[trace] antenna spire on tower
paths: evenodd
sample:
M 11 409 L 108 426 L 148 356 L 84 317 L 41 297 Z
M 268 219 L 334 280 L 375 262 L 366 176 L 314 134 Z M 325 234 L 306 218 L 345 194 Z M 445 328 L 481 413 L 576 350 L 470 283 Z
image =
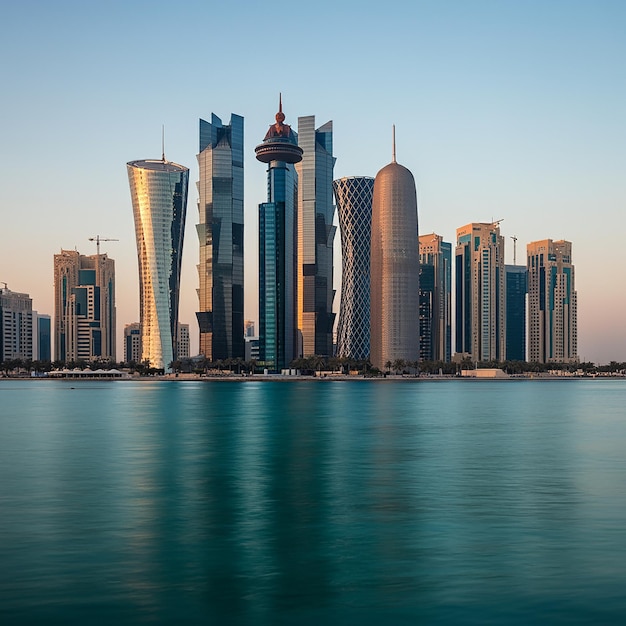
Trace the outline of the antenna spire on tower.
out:
M 393 124 L 392 127 L 392 162 L 396 164 L 396 149 L 395 128 L 395 124 Z
M 165 164 L 166 159 L 165 158 L 164 139 L 164 123 L 162 126 L 162 160 Z
M 282 113 L 282 94 L 283 93 L 279 92 L 279 112 Z

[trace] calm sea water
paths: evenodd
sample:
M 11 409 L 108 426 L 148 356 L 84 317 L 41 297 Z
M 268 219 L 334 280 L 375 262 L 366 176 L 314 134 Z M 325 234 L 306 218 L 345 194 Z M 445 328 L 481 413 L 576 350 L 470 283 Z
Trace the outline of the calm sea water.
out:
M 0 624 L 359 624 L 609 624 L 626 622 L 626 382 L 598 381 L 301 382 L 275 383 L 1 381 L 0 386 Z

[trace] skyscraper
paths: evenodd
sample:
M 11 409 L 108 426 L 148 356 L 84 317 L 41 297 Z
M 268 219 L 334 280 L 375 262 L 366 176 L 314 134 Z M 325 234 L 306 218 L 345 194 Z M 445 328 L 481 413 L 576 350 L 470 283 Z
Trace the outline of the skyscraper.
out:
M 51 319 L 50 315 L 36 313 L 38 312 L 33 311 L 33 336 L 34 334 L 33 343 L 35 343 L 35 336 L 36 338 L 36 349 L 34 344 L 33 346 L 33 356 L 40 361 L 51 361 Z M 36 319 L 36 334 L 35 331 L 35 317 Z
M 126 363 L 140 363 L 142 354 L 141 345 L 141 325 L 137 322 L 125 325 L 124 330 L 124 359 Z
M 526 304 L 527 282 L 527 266 L 511 265 L 505 265 L 506 277 L 506 359 L 524 361 L 526 357 Z
M 529 243 L 527 247 L 528 288 L 529 300 L 529 361 L 534 362 L 577 362 L 577 293 L 575 289 L 574 268 L 572 261 L 572 245 L 570 241 L 546 239 Z
M 140 160 L 128 162 L 127 166 L 135 224 L 139 272 L 142 361 L 149 361 L 151 367 L 170 370 L 170 365 L 177 357 L 177 336 L 180 276 L 188 187 L 189 170 L 185 167 L 165 160 L 164 154 L 162 160 Z
M 14 359 L 33 359 L 33 319 L 32 300 L 28 294 L 10 291 L 6 286 L 0 289 L 0 361 L 6 361 Z
M 230 125 L 223 125 L 220 118 L 213 114 L 210 123 L 200 119 L 200 144 L 198 157 L 199 171 L 199 223 L 197 228 L 200 245 L 199 273 L 199 310 L 197 314 L 200 331 L 200 352 L 211 360 L 244 357 L 244 335 L 243 322 L 244 298 L 243 229 L 243 118 L 232 113 Z
M 302 159 L 302 150 L 297 143 L 297 136 L 285 122 L 281 99 L 275 123 L 269 128 L 262 143 L 255 148 L 256 158 L 260 161 L 268 164 L 268 201 L 259 205 L 259 364 L 270 370 L 279 371 L 288 366 L 296 356 L 297 306 L 297 240 L 296 217 L 298 179 L 294 164 Z
M 60 254 L 54 255 L 55 311 L 55 359 L 62 361 L 93 360 L 98 358 L 116 360 L 115 262 L 107 254 L 81 255 L 77 250 L 61 250 Z
M 315 116 L 298 117 L 298 144 L 303 150 L 302 160 L 295 165 L 298 174 L 297 255 L 297 319 L 301 356 L 321 355 L 331 357 L 333 345 L 332 337 L 335 315 L 332 310 L 334 296 L 333 281 L 333 243 L 336 228 L 333 224 L 334 211 L 333 196 L 333 171 L 335 160 L 332 153 L 332 121 L 315 130 Z
M 457 243 L 455 252 L 456 276 L 456 352 L 470 355 L 472 361 L 502 361 L 506 359 L 505 327 L 505 282 L 504 259 L 504 238 L 500 235 L 499 222 L 491 223 L 471 223 L 456 230 Z
M 370 177 L 344 177 L 333 182 L 339 218 L 342 252 L 342 278 L 340 308 L 337 332 L 337 356 L 361 360 L 370 359 L 370 257 L 372 210 L 372 198 L 374 179 Z
M 451 244 L 443 241 L 443 236 L 432 234 L 419 236 L 420 264 L 420 358 L 426 360 L 444 361 L 449 362 L 451 358 L 451 276 L 452 248 Z
M 396 162 L 394 138 L 392 162 L 378 172 L 374 182 L 372 210 L 371 267 L 370 291 L 371 365 L 384 370 L 387 363 L 396 361 L 415 362 L 419 361 L 419 261 L 417 204 L 414 177 L 409 170 Z

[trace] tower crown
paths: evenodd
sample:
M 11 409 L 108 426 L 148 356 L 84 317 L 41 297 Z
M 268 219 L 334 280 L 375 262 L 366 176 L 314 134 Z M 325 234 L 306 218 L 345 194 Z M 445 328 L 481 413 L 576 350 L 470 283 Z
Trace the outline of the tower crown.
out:
M 279 110 L 275 117 L 276 123 L 270 126 L 264 138 L 263 142 L 256 147 L 255 150 L 257 160 L 266 163 L 273 161 L 280 161 L 293 164 L 302 161 L 303 150 L 297 144 L 296 137 L 291 129 L 290 125 L 284 124 L 285 116 L 282 110 L 282 94 L 279 98 Z

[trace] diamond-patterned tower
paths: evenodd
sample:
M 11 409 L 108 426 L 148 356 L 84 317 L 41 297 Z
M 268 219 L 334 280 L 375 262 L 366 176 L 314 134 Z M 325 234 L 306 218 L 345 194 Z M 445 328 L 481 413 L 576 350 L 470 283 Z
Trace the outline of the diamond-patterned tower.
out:
M 342 252 L 342 278 L 341 297 L 337 336 L 337 356 L 361 360 L 369 359 L 370 351 L 370 250 L 371 236 L 373 177 L 345 177 L 334 181 L 333 185 L 339 218 Z

